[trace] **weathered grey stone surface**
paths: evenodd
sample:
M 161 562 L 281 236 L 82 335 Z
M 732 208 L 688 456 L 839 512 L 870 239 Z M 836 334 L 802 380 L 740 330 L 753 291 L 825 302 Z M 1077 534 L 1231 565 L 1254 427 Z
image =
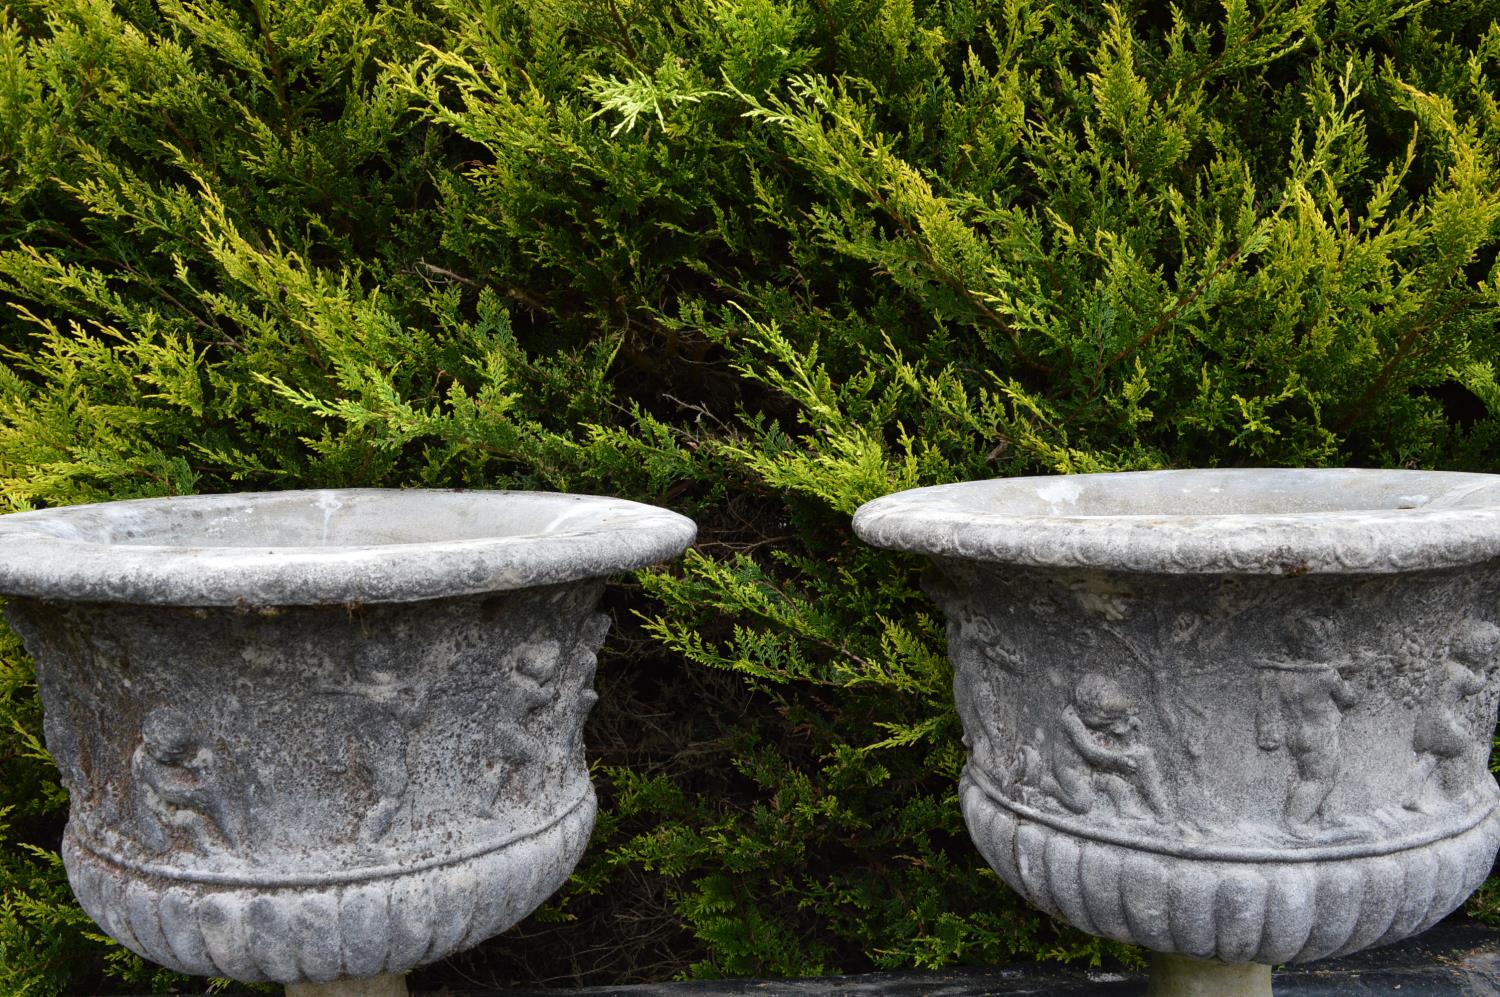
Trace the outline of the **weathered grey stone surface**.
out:
M 0 593 L 12 595 L 8 616 L 38 664 L 46 738 L 72 802 L 62 855 L 83 908 L 111 935 L 148 959 L 188 973 L 303 984 L 395 974 L 479 942 L 518 921 L 562 884 L 586 846 L 596 809 L 581 742 L 595 660 L 609 621 L 594 611 L 606 575 L 680 553 L 693 538 L 692 522 L 665 511 L 610 499 L 543 494 L 332 491 L 133 502 L 0 517 Z
M 872 545 L 983 562 L 1054 568 L 1096 568 L 1117 572 L 1277 575 L 1384 573 L 1471 565 L 1500 557 L 1500 475 L 1348 469 L 1231 469 L 1116 473 L 988 480 L 916 489 L 876 499 L 855 512 L 855 532 Z
M 865 540 L 934 557 L 929 590 L 948 615 L 956 697 L 970 754 L 960 790 L 973 839 L 998 874 L 1033 903 L 1084 930 L 1165 952 L 1232 963 L 1285 963 L 1322 958 L 1407 938 L 1454 910 L 1485 878 L 1500 843 L 1499 793 L 1486 765 L 1500 691 L 1500 476 L 1375 471 L 1186 471 L 979 482 L 902 493 L 869 503 L 855 517 Z
M 47 599 L 189 606 L 267 606 L 402 602 L 484 593 L 605 576 L 676 558 L 694 539 L 693 522 L 667 510 L 619 499 L 556 493 L 345 489 L 203 496 L 118 502 L 0 516 L 0 593 Z

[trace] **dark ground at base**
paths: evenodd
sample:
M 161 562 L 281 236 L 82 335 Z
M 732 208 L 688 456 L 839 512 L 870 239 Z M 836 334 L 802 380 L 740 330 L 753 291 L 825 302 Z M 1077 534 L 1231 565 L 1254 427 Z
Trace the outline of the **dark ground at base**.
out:
M 740 979 L 564 989 L 451 990 L 413 991 L 413 997 L 783 997 L 821 997 L 991 997 L 1139 997 L 1145 993 L 1145 973 L 1113 973 L 1028 964 L 1004 967 L 954 968 L 946 971 L 881 973 L 793 980 Z M 1275 972 L 1273 982 L 1277 997 L 1362 997 L 1376 994 L 1403 997 L 1500 997 L 1500 930 L 1465 921 L 1449 921 L 1418 937 L 1389 947 Z
M 1048 966 L 1025 965 L 996 968 L 960 968 L 937 972 L 884 973 L 797 980 L 724 980 L 558 990 L 457 991 L 430 993 L 464 997 L 665 997 L 810 997 L 829 994 L 844 997 L 971 997 L 1037 995 L 1048 997 L 1137 997 L 1145 993 L 1145 974 L 1107 973 Z M 1422 936 L 1389 947 L 1275 972 L 1272 982 L 1278 997 L 1336 997 L 1386 994 L 1413 997 L 1500 997 L 1500 931 L 1470 922 L 1445 923 Z

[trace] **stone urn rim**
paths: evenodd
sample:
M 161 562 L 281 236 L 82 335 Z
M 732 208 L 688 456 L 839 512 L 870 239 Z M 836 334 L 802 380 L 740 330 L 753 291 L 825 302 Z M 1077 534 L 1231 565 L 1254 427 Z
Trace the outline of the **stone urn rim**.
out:
M 236 493 L 138 499 L 59 507 L 0 516 L 0 595 L 39 599 L 206 607 L 231 606 L 259 607 L 394 603 L 476 595 L 607 576 L 671 560 L 694 541 L 697 526 L 687 517 L 647 504 L 602 496 L 534 491 L 349 488 Z
M 873 546 L 933 556 L 1034 567 L 1174 574 L 1300 575 L 1313 574 L 1377 574 L 1458 567 L 1500 557 L 1500 475 L 1460 472 L 1339 468 L 1240 468 L 1118 472 L 1002 478 L 946 484 L 897 492 L 866 503 L 854 514 L 854 532 Z

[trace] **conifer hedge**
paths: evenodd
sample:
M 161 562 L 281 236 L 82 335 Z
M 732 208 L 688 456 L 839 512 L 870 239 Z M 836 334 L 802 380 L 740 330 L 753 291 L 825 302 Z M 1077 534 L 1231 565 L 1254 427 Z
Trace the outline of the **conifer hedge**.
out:
M 662 504 L 697 518 L 701 539 L 682 564 L 617 584 L 588 749 L 605 809 L 586 860 L 559 898 L 505 937 L 425 974 L 425 982 L 610 982 L 689 975 L 793 974 L 1020 959 L 1132 958 L 1033 913 L 986 870 L 963 830 L 954 795 L 961 754 L 941 622 L 916 585 L 920 564 L 855 543 L 847 519 L 860 502 L 899 488 L 984 476 L 1211 465 L 1399 465 L 1500 471 L 1500 0 L 1119 0 L 10 0 L 0 18 L 0 500 L 5 511 L 112 498 L 316 486 L 521 487 L 607 493 Z M 0 645 L 0 993 L 166 990 L 173 980 L 105 942 L 73 904 L 54 853 L 66 804 L 44 750 L 30 664 L 8 634 Z

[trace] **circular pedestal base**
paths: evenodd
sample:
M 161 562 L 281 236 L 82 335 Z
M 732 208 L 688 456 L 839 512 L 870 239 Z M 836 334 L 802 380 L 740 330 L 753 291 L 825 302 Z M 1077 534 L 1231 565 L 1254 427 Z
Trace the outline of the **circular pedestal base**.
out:
M 1153 960 L 1146 997 L 1272 997 L 1271 967 L 1263 964 L 1244 964 L 1232 965 L 1197 960 L 1179 956 L 1157 954 Z
M 404 974 L 391 974 L 372 978 L 349 980 L 339 980 L 322 984 L 291 984 L 286 987 L 286 997 L 409 997 Z

